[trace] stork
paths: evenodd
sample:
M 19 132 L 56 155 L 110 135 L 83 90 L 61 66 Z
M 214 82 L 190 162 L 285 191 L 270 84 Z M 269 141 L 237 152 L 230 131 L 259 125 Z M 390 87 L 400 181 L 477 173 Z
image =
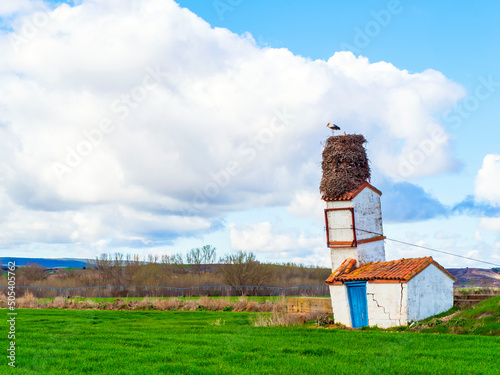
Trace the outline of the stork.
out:
M 334 135 L 334 131 L 336 130 L 340 130 L 340 127 L 338 125 L 329 123 L 327 125 L 328 129 L 329 127 L 332 131 L 332 136 Z

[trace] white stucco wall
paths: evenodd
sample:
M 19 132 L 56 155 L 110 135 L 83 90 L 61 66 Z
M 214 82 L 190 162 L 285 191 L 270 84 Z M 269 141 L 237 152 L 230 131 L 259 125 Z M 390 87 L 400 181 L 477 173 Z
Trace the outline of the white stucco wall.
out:
M 354 260 L 358 261 L 358 253 L 357 248 L 353 247 L 349 247 L 351 248 L 332 248 L 330 249 L 332 265 L 332 272 L 336 270 L 347 258 L 356 259 Z M 356 265 L 358 264 L 357 262 Z
M 358 244 L 357 249 L 357 260 L 360 264 L 372 262 L 381 262 L 385 261 L 385 252 L 384 241 L 383 240 L 379 241 L 370 242 L 362 244 Z
M 385 254 L 384 241 L 382 240 L 358 245 L 358 247 L 340 248 L 332 248 L 330 249 L 332 265 L 332 271 L 336 270 L 341 265 L 345 259 L 350 258 L 355 259 L 357 262 L 356 267 L 364 263 L 385 261 Z
M 366 188 L 358 194 L 352 201 L 354 206 L 355 225 L 357 229 L 362 229 L 366 231 L 358 230 L 356 232 L 356 236 L 358 240 L 369 239 L 383 234 L 380 196 L 375 192 L 369 188 Z M 369 232 L 371 232 L 377 233 L 375 234 Z
M 408 291 L 408 321 L 417 321 L 440 313 L 450 309 L 453 305 L 453 285 L 454 281 L 437 267 L 432 264 L 413 278 L 407 283 Z
M 403 325 L 407 323 L 406 317 L 407 311 L 407 285 L 400 283 L 367 283 L 367 293 L 368 321 L 370 326 L 378 325 L 378 327 L 385 328 Z
M 383 328 L 405 325 L 409 322 L 421 320 L 448 310 L 453 306 L 453 280 L 437 267 L 431 264 L 407 283 L 366 283 L 367 297 L 368 321 L 369 326 L 376 326 Z M 330 290 L 335 321 L 351 327 L 351 318 L 346 285 L 331 285 Z
M 356 228 L 366 230 L 377 234 L 356 230 L 356 234 L 358 241 L 375 237 L 382 233 L 382 221 L 380 201 L 380 196 L 375 192 L 369 188 L 365 188 L 351 201 L 336 201 L 326 202 L 327 208 L 347 208 L 354 207 L 354 215 Z M 385 261 L 385 249 L 383 240 L 360 244 L 356 247 L 331 248 L 332 269 L 335 270 L 342 264 L 345 259 L 350 258 L 356 259 L 357 265 L 370 262 Z M 340 211 L 328 211 L 328 230 L 330 241 L 344 241 L 351 242 L 353 238 L 352 223 L 351 212 L 342 210 Z
M 349 302 L 348 303 L 347 289 L 345 285 L 329 285 L 332 302 L 332 306 L 334 317 L 334 322 L 343 324 L 348 327 L 352 326 L 351 322 Z
M 352 208 L 353 206 L 353 202 L 351 201 L 327 201 L 326 204 L 327 209 L 334 208 Z

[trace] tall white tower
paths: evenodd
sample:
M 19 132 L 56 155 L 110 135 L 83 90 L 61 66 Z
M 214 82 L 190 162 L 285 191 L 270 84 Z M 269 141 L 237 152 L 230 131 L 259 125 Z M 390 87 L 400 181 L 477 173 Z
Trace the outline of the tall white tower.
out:
M 385 261 L 385 253 L 380 200 L 381 192 L 366 181 L 361 186 L 337 199 L 331 199 L 323 198 L 326 202 L 325 216 L 327 245 L 331 250 L 332 270 L 336 269 L 348 258 L 355 259 L 357 266 L 364 263 Z
M 332 269 L 337 269 L 347 258 L 356 259 L 356 267 L 363 263 L 385 261 L 385 255 L 380 198 L 382 193 L 368 182 L 370 178 L 370 169 L 364 146 L 366 139 L 361 135 L 341 135 L 328 138 L 323 153 L 323 159 L 322 163 L 323 175 L 320 187 L 322 198 L 326 203 L 325 215 L 327 246 L 331 249 Z

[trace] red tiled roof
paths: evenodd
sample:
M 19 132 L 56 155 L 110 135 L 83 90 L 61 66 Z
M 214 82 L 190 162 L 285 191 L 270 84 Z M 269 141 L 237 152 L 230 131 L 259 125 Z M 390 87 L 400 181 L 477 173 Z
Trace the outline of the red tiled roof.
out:
M 354 266 L 356 262 L 356 259 L 346 258 L 339 268 L 333 272 L 330 276 L 326 281 L 326 283 L 333 282 L 334 278 L 338 277 L 340 275 L 344 274 L 348 274 Z
M 368 188 L 372 190 L 379 195 L 382 195 L 381 191 L 372 186 L 369 182 L 365 181 L 365 182 L 354 189 L 346 193 L 342 196 L 341 197 L 332 199 L 333 198 L 322 198 L 326 201 L 342 201 L 351 200 L 354 198 L 366 188 Z
M 416 258 L 394 260 L 392 261 L 366 263 L 357 268 L 352 270 L 348 266 L 354 259 L 346 259 L 342 264 L 326 281 L 327 284 L 332 284 L 335 282 L 387 280 L 385 281 L 407 282 L 430 265 L 433 264 L 456 282 L 456 278 L 454 277 L 430 257 Z

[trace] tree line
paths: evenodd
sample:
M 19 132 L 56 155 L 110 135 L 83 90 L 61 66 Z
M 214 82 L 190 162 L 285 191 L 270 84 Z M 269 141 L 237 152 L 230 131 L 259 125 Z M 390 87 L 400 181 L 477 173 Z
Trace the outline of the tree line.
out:
M 166 286 L 183 288 L 213 285 L 228 285 L 236 287 L 240 285 L 255 286 L 269 286 L 286 287 L 310 285 L 322 285 L 331 272 L 330 268 L 314 267 L 308 267 L 291 263 L 278 264 L 264 263 L 259 262 L 255 254 L 251 252 L 239 251 L 235 253 L 226 254 L 218 258 L 216 248 L 208 245 L 198 248 L 191 249 L 184 257 L 181 253 L 170 255 L 149 255 L 142 257 L 136 254 L 104 253 L 94 259 L 88 259 L 86 269 L 73 269 L 63 270 L 59 273 L 51 275 L 42 266 L 35 264 L 20 267 L 17 271 L 16 280 L 19 286 L 48 286 L 60 288 L 67 288 L 112 285 L 133 285 Z

